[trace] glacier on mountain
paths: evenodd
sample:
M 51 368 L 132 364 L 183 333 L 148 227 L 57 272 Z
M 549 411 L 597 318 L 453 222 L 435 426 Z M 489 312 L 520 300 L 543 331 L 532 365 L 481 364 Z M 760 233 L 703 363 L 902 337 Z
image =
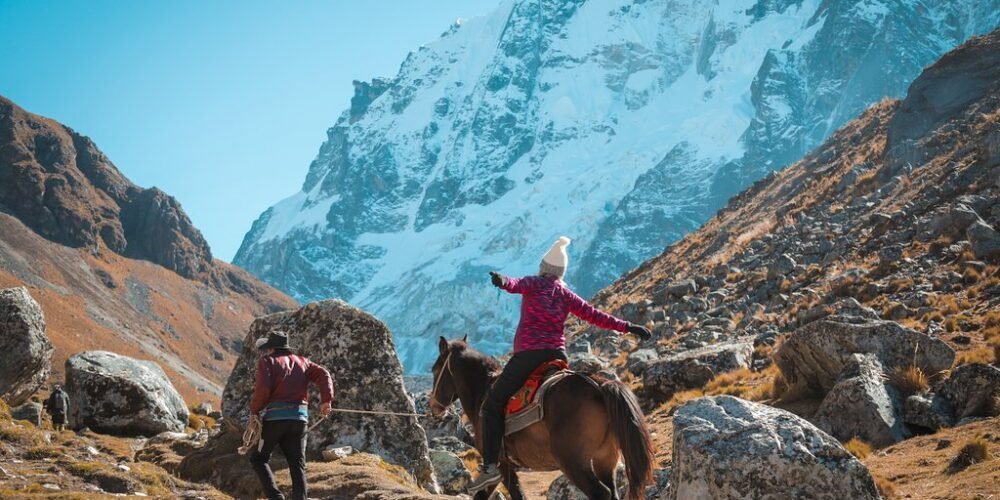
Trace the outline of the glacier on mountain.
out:
M 486 276 L 490 269 L 517 276 L 536 272 L 541 255 L 560 234 L 573 238 L 567 282 L 582 295 L 588 296 L 706 221 L 731 196 L 770 171 L 792 163 L 869 104 L 902 93 L 923 67 L 968 37 L 1000 25 L 1000 0 L 934 2 L 909 0 L 507 0 L 488 16 L 454 24 L 437 40 L 409 54 L 395 78 L 357 82 L 350 106 L 331 128 L 299 192 L 271 207 L 254 223 L 233 261 L 301 301 L 338 297 L 371 311 L 390 324 L 407 371 L 422 372 L 437 353 L 435 337 L 469 335 L 474 345 L 494 354 L 509 350 L 518 308 L 517 298 L 497 295 Z

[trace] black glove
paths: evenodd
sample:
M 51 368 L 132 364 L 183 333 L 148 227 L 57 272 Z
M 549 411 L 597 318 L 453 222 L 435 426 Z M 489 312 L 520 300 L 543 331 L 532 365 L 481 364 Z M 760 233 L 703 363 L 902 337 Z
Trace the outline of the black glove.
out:
M 489 273 L 491 277 L 491 281 L 494 286 L 499 288 L 504 286 L 506 279 L 498 273 L 492 271 Z
M 649 340 L 652 336 L 650 331 L 646 328 L 640 325 L 629 323 L 628 329 L 628 333 L 634 334 L 638 337 L 643 341 Z

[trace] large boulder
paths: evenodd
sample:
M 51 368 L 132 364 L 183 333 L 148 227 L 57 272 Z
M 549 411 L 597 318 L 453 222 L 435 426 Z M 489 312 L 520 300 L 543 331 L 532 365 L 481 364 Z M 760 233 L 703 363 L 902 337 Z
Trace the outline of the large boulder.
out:
M 26 421 L 30 422 L 37 427 L 41 427 L 42 423 L 43 405 L 37 402 L 29 401 L 19 406 L 11 408 L 10 413 L 12 419 Z
M 967 228 L 966 233 L 976 258 L 983 260 L 992 261 L 1000 260 L 1000 234 L 991 226 L 983 221 L 977 221 Z
M 843 499 L 877 499 L 881 497 L 866 466 L 844 449 L 838 441 L 803 419 L 787 411 L 729 396 L 715 396 L 696 399 L 680 407 L 674 418 L 671 483 L 666 496 L 669 500 L 688 499 L 766 499 L 789 498 Z
M 793 386 L 824 394 L 831 389 L 854 354 L 874 354 L 887 372 L 915 363 L 925 374 L 934 374 L 950 368 L 956 354 L 947 344 L 940 340 L 890 321 L 867 321 L 851 322 L 852 318 L 841 316 L 832 316 L 808 324 L 798 329 L 784 341 L 774 356 L 775 361 L 787 381 Z
M 53 347 L 45 333 L 45 321 L 41 307 L 30 295 L 25 287 L 0 290 L 0 397 L 13 407 L 22 404 L 44 384 L 50 372 Z
M 643 387 L 652 395 L 665 399 L 670 397 L 676 392 L 701 387 L 717 375 L 727 372 L 750 367 L 753 351 L 753 339 L 748 337 L 691 350 L 648 363 L 643 372 Z
M 953 416 L 956 421 L 968 417 L 978 417 L 995 416 L 994 412 L 998 410 L 994 407 L 1000 397 L 1000 368 L 979 363 L 963 365 L 954 369 L 948 378 L 935 385 L 933 389 L 934 395 L 945 400 L 955 412 Z
M 462 459 L 452 452 L 443 450 L 433 449 L 430 452 L 430 458 L 442 493 L 453 495 L 465 493 L 472 478 L 471 474 Z
M 837 382 L 825 397 L 815 415 L 811 420 L 821 429 L 842 441 L 857 437 L 878 447 L 886 446 L 905 439 L 909 434 L 902 421 L 902 402 L 896 390 L 886 383 L 881 363 L 872 354 L 864 355 L 856 354 Z
M 363 311 L 338 300 L 329 300 L 309 304 L 297 310 L 269 315 L 255 320 L 243 342 L 244 348 L 228 380 L 223 394 L 222 409 L 224 416 L 245 425 L 249 417 L 249 402 L 253 391 L 256 363 L 260 354 L 255 347 L 255 341 L 274 330 L 285 330 L 295 351 L 328 369 L 335 379 L 336 408 L 414 413 L 414 402 L 408 396 L 403 383 L 403 373 L 389 329 L 384 323 Z M 331 446 L 350 446 L 356 450 L 377 454 L 389 462 L 404 466 L 423 487 L 436 492 L 435 480 L 424 431 L 415 417 L 352 414 L 335 412 L 320 423 L 309 435 L 307 450 L 309 456 L 318 457 L 322 450 Z M 311 391 L 311 409 L 319 406 L 317 391 Z
M 70 357 L 65 363 L 66 379 L 66 391 L 69 397 L 69 423 L 78 428 L 87 427 L 98 432 L 120 435 L 134 435 L 153 436 L 167 431 L 182 432 L 188 424 L 189 412 L 185 403 L 159 365 L 153 362 L 139 360 L 105 351 L 85 351 Z

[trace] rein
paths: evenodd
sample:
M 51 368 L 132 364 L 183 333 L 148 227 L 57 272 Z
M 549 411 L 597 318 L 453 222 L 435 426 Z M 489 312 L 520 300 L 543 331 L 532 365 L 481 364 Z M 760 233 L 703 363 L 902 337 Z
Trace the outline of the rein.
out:
M 441 403 L 437 398 L 437 390 L 443 378 L 439 376 L 435 382 L 430 396 L 428 411 L 430 411 L 430 407 L 435 403 L 445 408 L 444 416 L 450 412 L 450 405 L 447 406 Z M 442 374 L 446 369 L 453 379 L 454 375 L 450 367 L 450 361 L 453 351 L 449 349 L 449 352 L 445 359 L 441 372 Z

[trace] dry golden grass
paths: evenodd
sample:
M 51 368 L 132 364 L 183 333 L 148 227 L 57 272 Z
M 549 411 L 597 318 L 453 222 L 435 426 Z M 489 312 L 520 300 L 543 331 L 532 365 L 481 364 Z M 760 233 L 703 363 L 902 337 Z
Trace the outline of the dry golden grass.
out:
M 866 458 L 873 453 L 874 449 L 870 444 L 856 437 L 854 437 L 843 444 L 844 448 L 858 459 L 862 459 Z
M 997 361 L 997 351 L 995 346 L 986 345 L 959 352 L 956 357 L 954 366 L 959 366 L 967 364 L 974 364 L 978 363 L 987 364 L 991 364 Z
M 925 391 L 929 388 L 929 382 L 927 377 L 920 368 L 913 364 L 905 367 L 898 367 L 889 377 L 889 382 L 906 397 Z
M 895 484 L 890 480 L 882 476 L 873 474 L 873 478 L 875 481 L 876 486 L 882 496 L 887 499 L 891 499 L 896 497 L 897 492 Z
M 689 401 L 702 397 L 706 395 L 704 391 L 700 389 L 692 389 L 690 390 L 674 393 L 670 399 L 661 405 L 658 409 L 658 411 L 664 411 L 670 414 L 680 406 Z
M 204 415 L 199 415 L 194 413 L 190 413 L 188 427 L 195 431 L 198 431 L 202 429 L 211 429 L 215 427 L 216 421 L 211 417 Z

